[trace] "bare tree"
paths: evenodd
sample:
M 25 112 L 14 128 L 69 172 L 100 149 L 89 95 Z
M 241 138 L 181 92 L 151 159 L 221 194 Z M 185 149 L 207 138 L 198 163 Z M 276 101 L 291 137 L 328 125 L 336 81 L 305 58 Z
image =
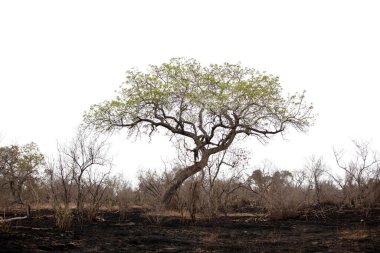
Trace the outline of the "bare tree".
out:
M 366 197 L 367 197 L 369 193 L 368 188 L 368 183 L 371 178 L 374 178 L 379 167 L 380 161 L 379 154 L 371 149 L 369 141 L 355 141 L 354 139 L 353 143 L 355 148 L 354 159 L 347 162 L 343 162 L 343 151 L 338 151 L 334 149 L 334 154 L 336 162 L 339 168 L 343 169 L 345 173 L 345 179 L 344 184 L 340 184 L 346 195 L 351 205 L 356 206 L 362 206 Z
M 72 141 L 68 146 L 64 147 L 62 152 L 65 155 L 72 170 L 72 177 L 76 185 L 76 207 L 77 217 L 79 222 L 83 222 L 83 217 L 85 193 L 84 190 L 85 186 L 84 181 L 84 172 L 92 168 L 99 167 L 106 168 L 110 166 L 111 162 L 107 155 L 108 149 L 108 145 L 105 139 L 98 138 L 100 137 L 92 134 L 92 133 L 82 129 L 79 129 L 76 135 Z
M 73 178 L 72 167 L 71 167 L 62 151 L 61 147 L 58 147 L 58 156 L 56 159 L 52 159 L 47 162 L 47 167 L 45 171 L 46 174 L 49 179 L 49 183 L 52 195 L 53 201 L 53 205 L 56 209 L 63 203 L 65 209 L 69 209 L 69 205 L 72 200 L 73 190 L 73 184 L 74 186 Z
M 309 160 L 309 161 L 305 168 L 309 175 L 310 185 L 310 186 L 314 188 L 315 201 L 317 205 L 321 203 L 322 185 L 322 177 L 327 171 L 326 165 L 323 162 L 323 161 L 322 157 L 317 158 L 313 155 Z
M 59 208 L 63 201 L 65 213 L 70 211 L 68 209 L 70 201 L 75 200 L 77 218 L 78 222 L 83 223 L 84 213 L 84 206 L 88 193 L 91 197 L 90 206 L 96 210 L 104 190 L 102 187 L 111 167 L 111 162 L 107 155 L 108 147 L 106 140 L 86 130 L 79 128 L 75 137 L 68 143 L 64 145 L 58 145 L 58 155 L 57 159 L 51 161 L 46 171 L 50 179 L 50 183 L 55 205 Z
M 70 208 L 70 204 L 73 199 L 75 183 L 73 177 L 71 162 L 67 158 L 62 147 L 58 144 L 57 151 L 57 157 L 51 159 L 47 162 L 47 166 L 45 171 L 50 187 L 51 193 L 50 195 L 52 199 L 53 203 L 53 208 L 55 212 L 55 216 L 56 224 L 58 228 L 64 231 L 70 228 L 72 223 L 72 212 Z
M 164 175 L 160 174 L 156 171 L 152 170 L 147 170 L 145 171 L 140 171 L 139 175 L 138 176 L 138 187 L 141 194 L 141 201 L 145 203 L 149 203 L 154 206 L 158 205 L 159 200 L 162 193 L 164 189 L 165 185 Z
M 89 168 L 86 172 L 87 175 L 85 183 L 88 194 L 88 218 L 90 221 L 94 219 L 99 211 L 103 201 L 103 197 L 108 187 L 107 182 L 109 178 L 110 172 L 110 168 L 107 170 L 98 170 L 94 168 Z
M 120 175 L 119 177 L 114 177 L 110 180 L 108 180 L 109 184 L 113 185 L 114 187 L 113 189 L 116 195 L 115 198 L 116 203 L 118 207 L 120 215 L 119 218 L 124 221 L 127 217 L 127 212 L 131 205 L 136 201 L 135 196 L 136 198 L 136 194 L 132 187 L 130 182 L 121 179 Z

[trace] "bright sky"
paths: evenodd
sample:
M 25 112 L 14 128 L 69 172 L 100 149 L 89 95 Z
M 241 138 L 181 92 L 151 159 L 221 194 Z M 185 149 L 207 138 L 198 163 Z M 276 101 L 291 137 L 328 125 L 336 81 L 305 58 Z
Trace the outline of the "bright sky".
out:
M 83 113 L 92 104 L 111 98 L 124 80 L 124 72 L 134 66 L 144 71 L 149 64 L 160 64 L 174 57 L 190 57 L 198 59 L 202 64 L 230 62 L 237 63 L 279 76 L 285 92 L 306 91 L 308 101 L 313 102 L 318 116 L 315 126 L 306 134 L 292 132 L 286 136 L 287 140 L 277 138 L 265 147 L 252 138 L 244 144 L 253 152 L 252 165 L 259 164 L 265 159 L 271 159 L 277 167 L 288 169 L 301 169 L 305 163 L 306 158 L 312 155 L 323 155 L 331 168 L 337 167 L 332 162 L 332 147 L 351 147 L 350 139 L 372 140 L 373 148 L 380 150 L 380 119 L 379 115 L 380 59 L 380 3 L 374 0 L 354 1 L 345 0 L 339 1 L 282 1 L 220 1 L 164 1 L 70 1 L 13 0 L 0 2 L 0 133 L 3 137 L 1 145 L 12 143 L 24 144 L 34 140 L 45 154 L 55 154 L 56 141 L 64 141 L 74 134 L 76 126 L 81 123 Z M 146 139 L 134 142 L 121 134 L 114 138 L 112 152 L 116 171 L 121 172 L 133 181 L 137 170 L 150 167 L 162 167 L 162 160 L 168 161 L 174 155 L 169 142 L 165 137 L 157 137 L 149 144 Z

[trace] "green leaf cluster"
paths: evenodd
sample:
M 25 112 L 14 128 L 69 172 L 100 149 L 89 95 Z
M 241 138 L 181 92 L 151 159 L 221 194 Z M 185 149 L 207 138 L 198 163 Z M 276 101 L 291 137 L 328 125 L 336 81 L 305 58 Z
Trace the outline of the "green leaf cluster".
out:
M 175 129 L 180 128 L 184 131 L 190 131 L 196 135 L 213 134 L 215 127 L 220 125 L 220 131 L 229 128 L 234 128 L 249 135 L 255 133 L 269 133 L 284 129 L 286 125 L 291 125 L 300 130 L 304 130 L 313 122 L 312 107 L 304 101 L 304 93 L 291 95 L 287 97 L 283 96 L 278 77 L 236 64 L 227 63 L 204 66 L 194 59 L 174 58 L 167 63 L 159 65 L 151 65 L 146 73 L 135 70 L 126 71 L 126 79 L 115 99 L 91 107 L 84 117 L 85 122 L 103 131 L 110 131 L 124 127 L 128 127 L 132 130 L 140 130 L 142 126 L 148 126 L 154 131 L 157 126 L 163 126 L 171 132 Z

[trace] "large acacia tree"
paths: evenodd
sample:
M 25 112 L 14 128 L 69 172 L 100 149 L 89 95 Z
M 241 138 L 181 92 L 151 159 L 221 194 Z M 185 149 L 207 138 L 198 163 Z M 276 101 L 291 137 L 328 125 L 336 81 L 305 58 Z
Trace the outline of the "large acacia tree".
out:
M 186 179 L 205 168 L 211 155 L 228 149 L 238 136 L 252 136 L 262 139 L 266 139 L 276 134 L 283 133 L 289 126 L 304 132 L 313 121 L 312 106 L 304 100 L 304 93 L 297 93 L 293 95 L 283 96 L 278 77 L 259 72 L 254 69 L 244 67 L 239 64 L 229 64 L 201 66 L 199 62 L 193 59 L 175 58 L 159 66 L 151 65 L 147 72 L 141 72 L 134 69 L 127 71 L 126 80 L 115 99 L 95 105 L 84 115 L 84 119 L 87 124 L 105 132 L 111 132 L 125 128 L 132 134 L 146 133 L 150 135 L 163 128 L 168 133 L 181 138 L 187 150 L 193 153 L 193 163 L 177 172 L 173 180 L 161 198 L 164 203 L 168 203 L 175 192 Z

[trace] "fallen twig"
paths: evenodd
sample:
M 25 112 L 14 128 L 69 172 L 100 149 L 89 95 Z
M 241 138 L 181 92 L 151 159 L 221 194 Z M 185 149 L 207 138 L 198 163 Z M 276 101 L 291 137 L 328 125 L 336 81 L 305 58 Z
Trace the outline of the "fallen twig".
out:
M 24 217 L 17 217 L 6 219 L 0 219 L 0 223 L 11 222 L 9 221 L 20 220 L 26 219 L 29 217 L 25 216 L 22 216 Z

